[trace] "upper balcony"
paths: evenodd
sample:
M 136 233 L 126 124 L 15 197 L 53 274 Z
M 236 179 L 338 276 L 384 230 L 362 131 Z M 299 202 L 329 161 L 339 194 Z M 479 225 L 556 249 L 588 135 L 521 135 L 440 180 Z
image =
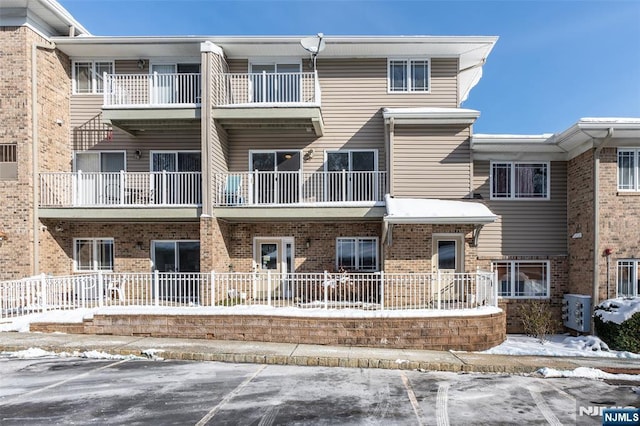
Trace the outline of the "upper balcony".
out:
M 212 117 L 227 129 L 272 127 L 307 128 L 319 136 L 323 134 L 323 122 L 320 109 L 321 93 L 316 72 L 263 73 L 221 73 L 212 75 L 211 90 Z M 149 74 L 104 74 L 105 87 L 103 105 L 103 118 L 118 127 L 133 134 L 139 131 L 158 127 L 175 129 L 199 121 L 202 97 L 202 79 L 200 73 L 156 73 Z
M 200 121 L 201 93 L 201 73 L 156 73 L 150 74 L 104 74 L 103 119 L 132 134 L 150 128 L 178 129 L 185 126 L 192 126 Z
M 317 136 L 323 135 L 323 122 L 321 112 L 321 93 L 317 72 L 264 72 L 258 73 L 220 73 L 213 76 L 212 104 L 214 108 L 212 113 L 213 117 L 226 129 L 241 128 L 282 127 L 300 127 L 313 130 Z

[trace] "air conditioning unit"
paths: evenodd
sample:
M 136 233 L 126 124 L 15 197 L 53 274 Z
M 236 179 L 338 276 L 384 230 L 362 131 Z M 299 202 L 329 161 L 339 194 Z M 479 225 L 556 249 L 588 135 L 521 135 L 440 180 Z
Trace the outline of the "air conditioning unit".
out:
M 581 332 L 590 332 L 591 316 L 591 296 L 574 294 L 565 294 L 563 298 L 562 311 L 562 320 L 565 327 Z

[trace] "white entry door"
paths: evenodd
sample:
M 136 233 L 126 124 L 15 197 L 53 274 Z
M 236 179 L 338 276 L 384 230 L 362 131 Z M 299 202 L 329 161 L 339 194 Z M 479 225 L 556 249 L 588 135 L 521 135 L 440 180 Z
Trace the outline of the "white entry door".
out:
M 456 274 L 463 271 L 464 267 L 464 236 L 461 234 L 433 234 L 432 263 L 434 272 L 438 273 L 439 280 L 435 289 L 433 289 L 433 299 L 446 302 L 450 302 L 457 300 L 461 289 L 458 288 L 460 282 L 459 278 Z
M 258 275 L 254 285 L 254 299 L 269 299 L 269 291 L 271 291 L 271 299 L 287 299 L 292 297 L 292 292 L 290 278 L 294 268 L 293 249 L 293 238 L 266 238 L 256 238 L 254 246 L 254 261 Z M 269 282 L 267 278 L 268 273 L 271 281 Z

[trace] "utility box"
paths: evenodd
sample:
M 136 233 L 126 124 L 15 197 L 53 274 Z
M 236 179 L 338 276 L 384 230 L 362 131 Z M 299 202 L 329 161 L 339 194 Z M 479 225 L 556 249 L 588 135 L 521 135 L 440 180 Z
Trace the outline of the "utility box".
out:
M 568 328 L 581 332 L 590 332 L 591 316 L 591 296 L 574 294 L 565 294 L 563 298 L 562 311 L 562 315 L 563 325 Z

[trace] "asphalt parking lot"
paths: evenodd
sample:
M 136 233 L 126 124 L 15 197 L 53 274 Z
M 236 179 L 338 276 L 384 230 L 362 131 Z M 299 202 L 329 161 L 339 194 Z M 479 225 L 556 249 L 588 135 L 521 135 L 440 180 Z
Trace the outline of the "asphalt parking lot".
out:
M 469 374 L 373 369 L 360 369 L 174 361 L 128 360 L 103 360 L 53 357 L 32 359 L 14 359 L 0 356 L 0 425 L 98 424 L 155 425 L 365 425 L 572 424 L 601 424 L 599 416 L 578 415 L 578 406 L 599 404 L 640 407 L 640 396 L 631 389 L 639 384 L 616 384 L 584 379 L 544 379 L 536 377 L 490 374 Z

